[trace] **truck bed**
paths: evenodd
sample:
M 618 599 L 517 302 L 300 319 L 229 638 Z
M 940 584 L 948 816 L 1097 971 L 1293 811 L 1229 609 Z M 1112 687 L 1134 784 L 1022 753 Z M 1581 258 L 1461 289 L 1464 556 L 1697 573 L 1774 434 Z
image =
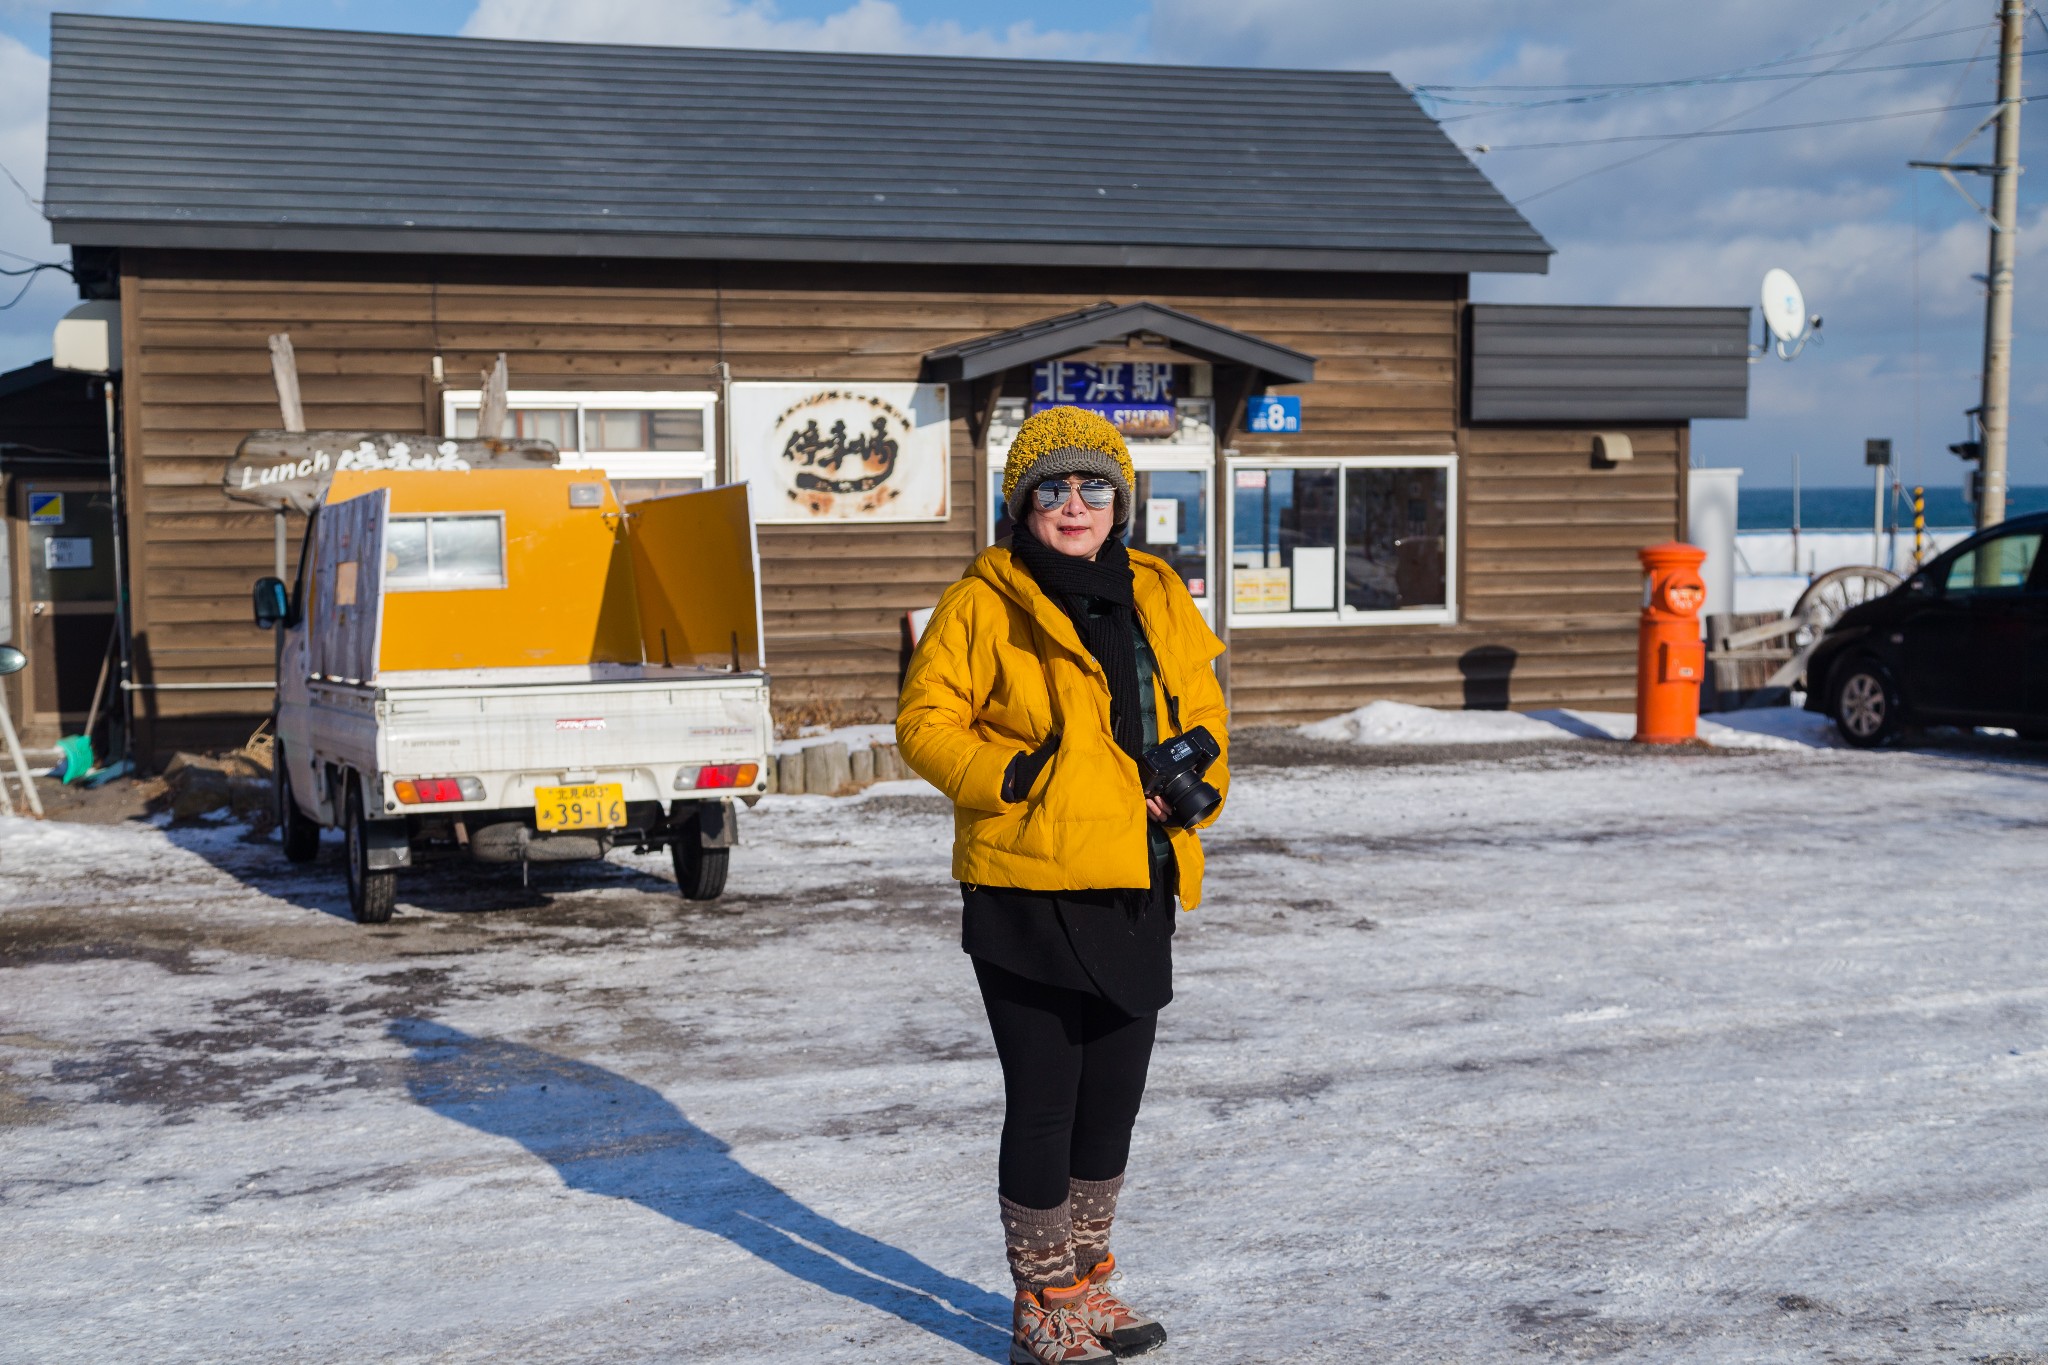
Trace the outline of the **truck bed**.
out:
M 772 737 L 765 674 L 637 667 L 594 676 L 589 670 L 504 669 L 389 676 L 367 685 L 313 682 L 308 696 L 315 761 L 334 762 L 374 777 L 386 810 L 396 809 L 390 784 L 401 779 L 471 776 L 485 784 L 482 801 L 443 804 L 440 810 L 531 808 L 536 788 L 567 783 L 620 783 L 626 801 L 689 799 L 696 789 L 676 786 L 679 772 L 711 764 L 766 763 Z M 752 792 L 751 788 L 702 792 L 721 797 Z

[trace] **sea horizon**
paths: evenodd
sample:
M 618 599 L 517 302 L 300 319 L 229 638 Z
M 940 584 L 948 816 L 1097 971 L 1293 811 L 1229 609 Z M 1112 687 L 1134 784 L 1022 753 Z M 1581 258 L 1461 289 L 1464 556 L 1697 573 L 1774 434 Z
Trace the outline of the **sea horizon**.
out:
M 1806 486 L 1799 490 L 1799 528 L 1812 531 L 1872 529 L 1873 491 L 1867 486 Z M 1793 492 L 1792 488 L 1745 487 L 1738 488 L 1738 532 L 1786 531 L 1793 526 Z M 1974 509 L 1958 486 L 1925 487 L 1925 526 L 1940 529 L 1966 528 L 1975 525 Z M 2021 485 L 2008 489 L 2008 517 L 2048 509 L 2048 485 Z M 1887 500 L 1886 524 L 1909 528 L 1913 524 L 1910 492 Z

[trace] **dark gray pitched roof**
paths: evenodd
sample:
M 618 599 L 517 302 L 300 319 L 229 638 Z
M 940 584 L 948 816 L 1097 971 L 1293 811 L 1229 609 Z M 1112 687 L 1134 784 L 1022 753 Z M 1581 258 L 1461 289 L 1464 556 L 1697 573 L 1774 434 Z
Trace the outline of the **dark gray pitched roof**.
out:
M 244 248 L 1354 270 L 1543 271 L 1551 248 L 1387 74 L 523 43 L 58 15 L 53 18 L 46 210 L 60 243 Z
M 1750 313 L 1746 307 L 1638 307 L 1475 304 L 1471 308 L 1470 418 L 1474 421 L 1624 422 L 1746 417 L 1747 407 Z
M 1306 382 L 1313 378 L 1315 357 L 1150 301 L 1118 305 L 1105 302 L 1059 316 L 936 349 L 925 356 L 926 375 L 937 382 L 960 382 L 1066 355 L 1089 346 L 1121 340 L 1142 332 L 1155 334 L 1176 343 L 1176 350 L 1204 357 L 1244 364 L 1279 383 Z

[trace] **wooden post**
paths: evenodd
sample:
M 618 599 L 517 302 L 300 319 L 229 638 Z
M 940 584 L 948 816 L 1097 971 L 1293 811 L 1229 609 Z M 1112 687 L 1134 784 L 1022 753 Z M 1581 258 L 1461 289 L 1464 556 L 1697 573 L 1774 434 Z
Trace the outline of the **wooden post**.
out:
M 284 431 L 305 432 L 306 428 L 293 347 L 288 334 L 275 334 L 269 337 L 273 374 L 282 414 Z M 274 575 L 281 580 L 286 579 L 288 530 L 285 510 L 281 507 L 274 513 Z
M 44 817 L 44 810 L 29 767 L 26 762 L 12 718 L 3 694 L 0 694 L 0 740 L 4 740 L 7 759 L 11 762 L 15 775 L 22 785 L 27 805 L 37 819 Z M 0 796 L 6 796 L 4 778 L 0 778 Z M 4 812 L 12 814 L 11 796 Z
M 269 337 L 273 373 L 285 431 L 304 432 L 306 427 L 295 360 L 295 352 L 288 334 L 276 334 Z
M 486 440 L 501 439 L 508 435 L 506 428 L 510 418 L 508 397 L 509 383 L 506 355 L 500 352 L 492 370 L 482 373 L 483 386 L 478 415 L 477 438 Z
M 1215 574 L 1210 585 L 1214 632 L 1225 647 L 1225 653 L 1217 659 L 1215 668 L 1228 708 L 1234 700 L 1229 620 L 1234 572 L 1231 516 L 1234 490 L 1229 460 L 1257 376 L 1246 366 L 1217 364 L 1211 374 L 1216 448 L 1213 481 L 1216 504 L 1213 517 Z

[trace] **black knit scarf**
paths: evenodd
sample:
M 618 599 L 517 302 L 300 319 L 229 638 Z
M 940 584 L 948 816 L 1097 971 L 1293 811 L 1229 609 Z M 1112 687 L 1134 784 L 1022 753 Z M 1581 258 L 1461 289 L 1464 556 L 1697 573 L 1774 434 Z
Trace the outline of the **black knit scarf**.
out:
M 1103 668 L 1110 689 L 1112 735 L 1118 745 L 1134 759 L 1143 751 L 1143 724 L 1135 644 L 1136 622 L 1133 577 L 1126 547 L 1119 535 L 1111 534 L 1093 561 L 1063 554 L 1036 541 L 1023 518 L 1014 523 L 1012 551 L 1042 589 L 1068 615 L 1086 648 Z

